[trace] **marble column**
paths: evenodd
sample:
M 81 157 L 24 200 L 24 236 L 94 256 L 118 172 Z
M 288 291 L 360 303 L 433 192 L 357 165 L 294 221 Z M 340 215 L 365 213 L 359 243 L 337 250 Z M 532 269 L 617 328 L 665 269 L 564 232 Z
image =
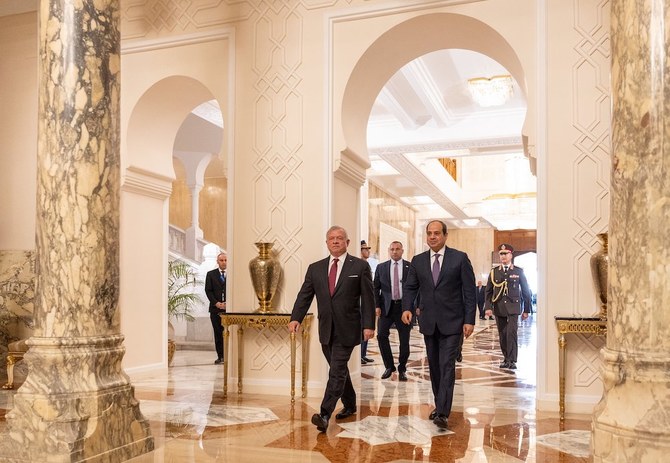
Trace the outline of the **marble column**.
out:
M 667 26 L 670 22 L 670 1 L 613 0 L 611 13 L 612 85 L 613 117 L 612 137 L 613 157 L 611 184 L 611 216 L 617 219 L 609 224 L 609 250 L 610 254 L 607 345 L 602 351 L 604 394 L 596 409 L 593 424 L 594 462 L 667 462 L 670 449 L 670 299 L 670 121 L 670 76 L 669 58 L 670 38 Z
M 25 359 L 29 366 L 29 376 L 14 398 L 14 407 L 6 417 L 10 439 L 3 438 L 3 448 L 13 447 L 11 457 L 24 461 L 122 461 L 154 449 L 148 422 L 143 418 L 131 384 L 121 365 L 124 349 L 119 326 L 119 186 L 120 170 L 119 131 L 120 45 L 118 0 L 40 0 L 40 35 L 39 133 L 37 176 L 37 295 L 35 309 L 35 334 L 28 342 L 30 347 Z

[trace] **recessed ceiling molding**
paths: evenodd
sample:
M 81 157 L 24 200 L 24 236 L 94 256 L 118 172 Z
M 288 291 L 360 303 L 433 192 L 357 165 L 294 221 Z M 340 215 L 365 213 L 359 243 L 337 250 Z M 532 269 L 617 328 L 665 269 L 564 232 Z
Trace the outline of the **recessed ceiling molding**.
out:
M 404 156 L 396 155 L 389 155 L 381 154 L 380 157 L 386 161 L 397 170 L 403 173 L 404 177 L 413 183 L 427 195 L 432 198 L 434 202 L 452 216 L 458 219 L 463 219 L 469 217 L 458 204 L 453 201 L 447 196 L 422 173 L 420 169 L 416 166 Z
M 377 98 L 377 102 L 387 109 L 391 113 L 396 117 L 393 119 L 397 119 L 405 130 L 416 130 L 419 126 L 417 123 L 405 109 L 403 105 L 399 102 L 392 92 L 386 87 L 384 87 Z
M 442 128 L 453 124 L 454 117 L 445 104 L 440 90 L 431 75 L 424 62 L 419 58 L 409 63 L 400 70 L 407 76 L 407 80 L 412 84 L 415 92 L 424 104 L 434 120 L 437 127 Z
M 370 148 L 368 152 L 372 155 L 403 154 L 409 152 L 417 153 L 426 152 L 438 152 L 462 150 L 469 149 L 471 153 L 490 154 L 507 154 L 511 152 L 523 152 L 522 136 L 514 137 L 487 138 L 467 140 L 430 142 L 418 144 L 399 145 Z

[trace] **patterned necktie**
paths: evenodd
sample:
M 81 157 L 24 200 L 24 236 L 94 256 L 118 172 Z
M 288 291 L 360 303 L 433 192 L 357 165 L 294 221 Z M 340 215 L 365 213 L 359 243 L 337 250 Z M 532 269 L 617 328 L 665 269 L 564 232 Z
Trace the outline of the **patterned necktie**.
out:
M 434 283 L 436 286 L 439 277 L 440 269 L 440 264 L 439 260 L 440 254 L 438 253 L 434 255 L 435 259 L 432 269 L 432 274 Z
M 223 284 L 225 281 L 225 277 L 223 272 L 220 272 L 220 280 Z
M 336 280 L 337 276 L 338 264 L 339 259 L 335 258 L 332 264 L 330 269 L 328 278 L 329 284 L 330 295 L 333 296 L 335 289 Z
M 400 298 L 399 287 L 399 277 L 398 262 L 394 262 L 393 279 L 393 292 L 392 299 L 395 300 L 399 300 Z

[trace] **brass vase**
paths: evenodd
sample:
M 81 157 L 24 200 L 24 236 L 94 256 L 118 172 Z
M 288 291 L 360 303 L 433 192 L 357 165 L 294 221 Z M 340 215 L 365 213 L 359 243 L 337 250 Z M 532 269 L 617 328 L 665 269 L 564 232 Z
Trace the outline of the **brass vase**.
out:
M 279 261 L 272 255 L 271 250 L 274 243 L 264 242 L 259 242 L 254 244 L 257 246 L 259 254 L 249 262 L 249 269 L 255 293 L 259 301 L 259 307 L 255 312 L 264 313 L 273 312 L 271 303 L 278 286 L 281 270 Z
M 597 235 L 597 236 L 601 243 L 602 247 L 599 251 L 592 255 L 590 259 L 591 270 L 597 297 L 600 303 L 599 317 L 604 320 L 607 318 L 607 303 L 608 281 L 608 268 L 609 264 L 608 247 L 608 233 L 602 233 Z

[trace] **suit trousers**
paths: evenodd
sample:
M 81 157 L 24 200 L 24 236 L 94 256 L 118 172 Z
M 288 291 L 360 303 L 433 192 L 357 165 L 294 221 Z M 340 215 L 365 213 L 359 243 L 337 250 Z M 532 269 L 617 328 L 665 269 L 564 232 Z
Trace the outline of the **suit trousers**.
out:
M 391 303 L 390 312 L 386 315 L 380 315 L 378 323 L 378 343 L 385 368 L 395 369 L 393 356 L 389 340 L 390 328 L 395 323 L 399 338 L 399 350 L 398 371 L 406 371 L 406 364 L 409 357 L 409 345 L 411 326 L 403 323 L 401 319 L 402 313 L 402 307 L 400 303 Z
M 436 326 L 434 335 L 424 335 L 425 342 L 432 388 L 434 396 L 436 412 L 447 417 L 450 413 L 452 406 L 455 382 L 456 377 L 455 370 L 455 361 L 459 348 L 462 333 L 446 335 L 440 333 Z
M 335 409 L 335 408 L 340 397 L 345 408 L 356 409 L 356 394 L 350 376 L 348 368 L 348 362 L 355 346 L 344 346 L 340 344 L 336 336 L 332 336 L 330 344 L 322 344 L 322 351 L 329 365 L 329 376 L 320 410 L 321 415 L 330 417 Z
M 509 315 L 507 316 L 496 316 L 496 324 L 498 329 L 500 346 L 505 362 L 512 362 L 516 363 L 518 350 L 518 338 L 517 334 L 518 322 L 518 315 Z
M 214 336 L 215 346 L 218 358 L 222 360 L 223 358 L 223 328 L 220 315 L 219 314 L 225 312 L 220 312 L 214 313 L 210 312 L 210 319 L 212 324 Z

